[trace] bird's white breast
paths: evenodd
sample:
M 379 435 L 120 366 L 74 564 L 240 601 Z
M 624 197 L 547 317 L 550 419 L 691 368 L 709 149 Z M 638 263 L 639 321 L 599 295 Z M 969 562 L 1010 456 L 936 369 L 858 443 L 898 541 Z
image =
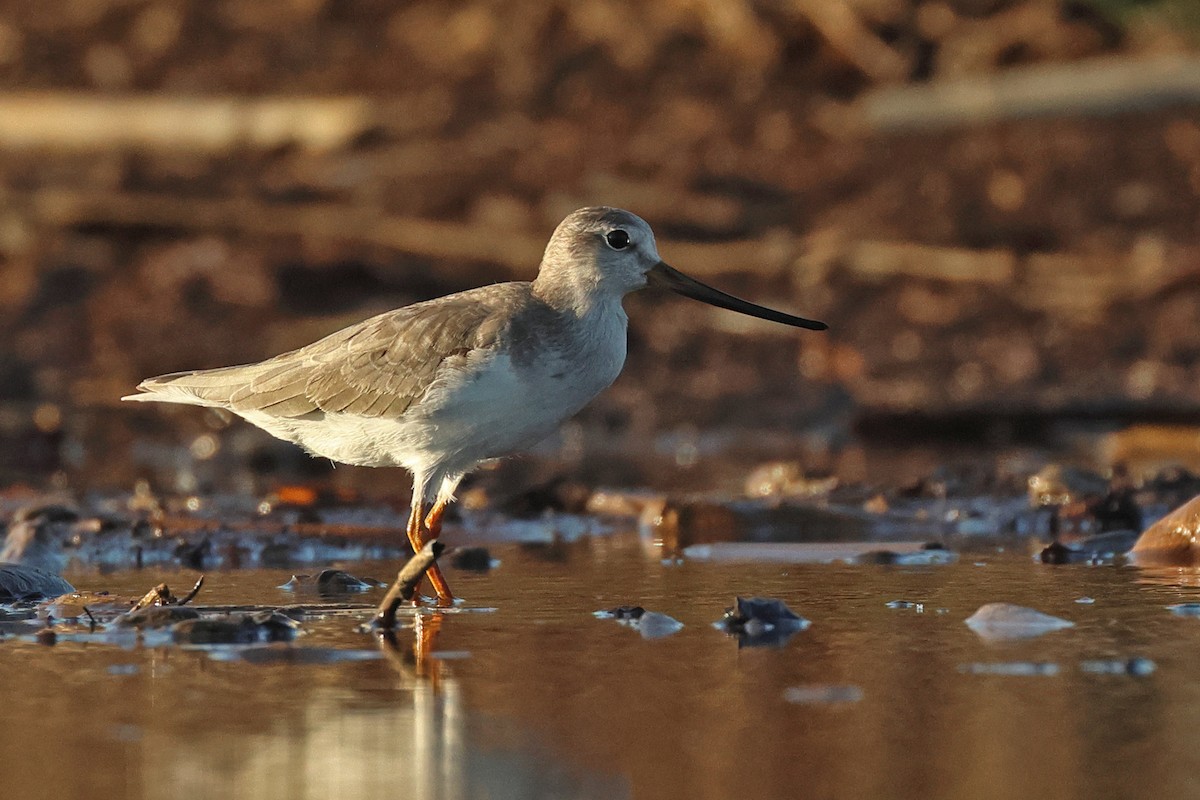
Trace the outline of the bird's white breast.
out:
M 433 468 L 448 473 L 466 472 L 482 460 L 508 455 L 538 442 L 610 385 L 620 373 L 626 355 L 627 319 L 619 303 L 594 317 L 582 319 L 569 336 L 546 337 L 519 347 L 503 346 L 473 353 L 459 366 L 442 372 L 416 406 L 397 419 L 331 413 L 318 420 L 272 418 L 251 412 L 245 418 L 275 435 L 301 444 L 313 453 L 345 463 L 368 466 L 403 466 L 421 473 Z

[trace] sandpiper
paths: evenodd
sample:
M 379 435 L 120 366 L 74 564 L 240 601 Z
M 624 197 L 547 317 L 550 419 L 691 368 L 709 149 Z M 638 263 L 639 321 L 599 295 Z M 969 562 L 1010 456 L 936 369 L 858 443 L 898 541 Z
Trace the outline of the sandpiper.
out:
M 674 270 L 660 259 L 651 227 L 634 213 L 610 207 L 587 207 L 568 215 L 552 234 L 535 281 L 502 283 L 457 293 L 389 311 L 332 334 L 312 344 L 255 364 L 170 374 L 144 380 L 127 400 L 182 403 L 227 409 L 277 437 L 298 444 L 314 455 L 353 465 L 406 467 L 413 475 L 413 491 L 407 534 L 415 553 L 440 533 L 443 514 L 463 476 L 482 462 L 505 456 L 534 444 L 583 407 L 617 378 L 626 356 L 628 318 L 622 306 L 623 295 L 649 286 L 661 286 L 711 305 L 802 328 L 824 330 L 827 325 L 753 304 L 719 291 Z M 453 602 L 451 590 L 435 562 L 427 573 L 442 605 Z M 379 621 L 390 626 L 394 609 L 380 608 Z

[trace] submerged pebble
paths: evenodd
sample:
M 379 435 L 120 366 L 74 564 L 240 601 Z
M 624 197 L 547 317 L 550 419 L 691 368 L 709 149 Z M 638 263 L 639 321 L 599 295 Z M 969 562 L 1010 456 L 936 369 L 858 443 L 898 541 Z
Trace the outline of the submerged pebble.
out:
M 964 622 L 981 637 L 998 639 L 1035 637 L 1051 631 L 1075 626 L 1073 622 L 1046 614 L 1030 608 L 1008 603 L 988 603 L 980 608 Z
M 326 569 L 314 575 L 305 574 L 292 576 L 290 580 L 278 587 L 286 591 L 314 591 L 323 596 L 333 596 L 365 592 L 383 586 L 380 582 L 372 580 L 364 580 L 341 570 Z
M 784 692 L 784 698 L 786 702 L 802 705 L 827 705 L 851 703 L 860 701 L 864 695 L 861 688 L 851 685 L 827 685 L 815 684 L 787 688 Z
M 627 605 L 601 611 L 594 612 L 594 616 L 600 619 L 613 619 L 626 626 L 639 631 L 643 638 L 651 639 L 662 638 L 673 634 L 684 628 L 684 624 L 665 614 L 646 610 L 640 606 L 631 606 Z
M 643 638 L 650 639 L 662 638 L 674 634 L 684 627 L 683 623 L 665 614 L 649 611 L 639 618 L 635 626 Z
M 47 570 L 21 564 L 9 563 L 0 563 L 0 603 L 10 603 L 36 601 L 56 597 L 74 592 L 74 587 L 56 574 Z
M 1059 541 L 1052 542 L 1039 553 L 1040 561 L 1049 564 L 1084 564 L 1091 565 L 1112 563 L 1127 553 L 1133 546 L 1138 537 L 1137 532 L 1132 530 L 1115 530 L 1089 536 L 1067 544 Z
M 1200 616 L 1200 603 L 1194 602 L 1188 602 L 1166 606 L 1166 608 L 1174 614 L 1180 616 L 1191 617 Z
M 1081 670 L 1087 673 L 1113 675 L 1128 675 L 1140 677 L 1149 675 L 1156 671 L 1157 665 L 1150 659 L 1142 657 L 1135 657 L 1127 659 L 1097 660 L 1087 660 L 1080 663 Z
M 499 561 L 492 559 L 490 552 L 485 547 L 460 547 L 453 551 L 449 560 L 450 566 L 461 570 L 479 572 L 486 572 L 499 565 Z
M 278 611 L 268 610 L 247 614 L 231 614 L 222 617 L 189 619 L 175 624 L 171 629 L 174 642 L 182 644 L 210 645 L 229 644 L 251 644 L 268 642 L 291 641 L 300 633 L 300 624 Z
M 927 543 L 918 550 L 912 551 L 874 550 L 864 553 L 856 559 L 856 563 L 907 566 L 923 566 L 942 565 L 954 563 L 958 558 L 958 554 L 947 549 L 939 543 Z
M 959 671 L 969 674 L 984 675 L 1017 676 L 1053 676 L 1058 675 L 1060 670 L 1058 664 L 1051 662 L 1000 662 L 996 663 L 976 663 L 960 665 Z
M 637 620 L 645 613 L 645 609 L 640 606 L 634 606 L 624 605 L 605 610 L 594 612 L 594 616 L 601 619 L 632 620 Z
M 328 664 L 382 659 L 384 655 L 377 650 L 356 650 L 332 648 L 282 646 L 277 644 L 265 646 L 214 650 L 209 653 L 209 659 L 216 661 L 236 661 L 259 664 L 274 664 L 281 663 L 291 665 Z
M 714 623 L 715 627 L 738 639 L 740 645 L 754 646 L 781 645 L 787 642 L 794 634 L 807 628 L 812 622 L 794 613 L 781 599 L 754 597 L 748 598 L 736 597 L 734 606 L 726 610 L 722 619 Z
M 886 608 L 897 609 L 915 609 L 918 613 L 922 613 L 924 610 L 924 603 L 904 600 L 893 600 L 885 604 Z
M 149 606 L 121 615 L 116 619 L 115 624 L 120 627 L 133 627 L 141 629 L 148 629 L 168 627 L 183 621 L 200 618 L 200 612 L 194 608 L 188 606 L 168 605 L 166 606 Z

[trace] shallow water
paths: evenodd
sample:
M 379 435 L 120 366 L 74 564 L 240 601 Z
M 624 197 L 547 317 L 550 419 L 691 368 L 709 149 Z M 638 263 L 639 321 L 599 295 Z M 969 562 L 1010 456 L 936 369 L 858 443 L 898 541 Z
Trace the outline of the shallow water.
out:
M 1176 616 L 1164 606 L 1200 600 L 1194 575 L 1116 567 L 1051 567 L 1013 553 L 973 554 L 950 566 L 662 564 L 628 535 L 581 541 L 552 554 L 511 545 L 492 548 L 502 565 L 487 574 L 450 573 L 466 603 L 458 613 L 422 616 L 420 636 L 406 628 L 393 651 L 355 628 L 379 593 L 350 598 L 364 608 L 304 622 L 305 634 L 292 645 L 197 649 L 108 644 L 95 637 L 63 637 L 51 648 L 23 636 L 0 639 L 0 752 L 8 797 L 413 797 L 424 798 L 1035 797 L 1109 797 L 1195 794 L 1200 758 L 1192 742 L 1200 719 L 1200 689 L 1191 669 L 1200 645 L 1200 619 Z M 774 595 L 813 623 L 782 647 L 744 648 L 711 626 L 736 594 Z M 1071 620 L 1076 627 L 1025 640 L 989 643 L 962 623 L 981 605 L 996 601 L 1019 603 Z M 314 602 L 277 589 L 291 574 L 279 570 L 212 572 L 200 600 L 209 605 Z M 593 611 L 636 603 L 685 623 L 677 634 L 653 641 Z M 192 573 L 142 573 L 68 575 L 80 589 L 140 593 L 157 580 L 190 586 Z M 1148 675 L 1097 674 L 1089 662 L 1149 658 L 1158 667 Z M 387 577 L 395 565 L 348 565 L 355 574 Z M 922 607 L 888 608 L 892 600 L 911 600 Z

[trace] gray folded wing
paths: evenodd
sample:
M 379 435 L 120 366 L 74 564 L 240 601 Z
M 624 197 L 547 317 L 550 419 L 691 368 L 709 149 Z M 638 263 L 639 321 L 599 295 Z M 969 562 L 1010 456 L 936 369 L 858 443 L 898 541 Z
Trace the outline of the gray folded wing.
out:
M 163 376 L 146 380 L 137 388 L 151 395 L 135 395 L 128 399 L 163 399 L 224 407 L 239 413 L 260 412 L 279 417 L 297 418 L 323 412 L 342 412 L 374 417 L 399 417 L 423 396 L 442 370 L 465 366 L 469 353 L 494 346 L 503 326 L 503 318 L 492 305 L 457 295 L 388 312 L 332 334 L 310 345 L 255 364 Z

